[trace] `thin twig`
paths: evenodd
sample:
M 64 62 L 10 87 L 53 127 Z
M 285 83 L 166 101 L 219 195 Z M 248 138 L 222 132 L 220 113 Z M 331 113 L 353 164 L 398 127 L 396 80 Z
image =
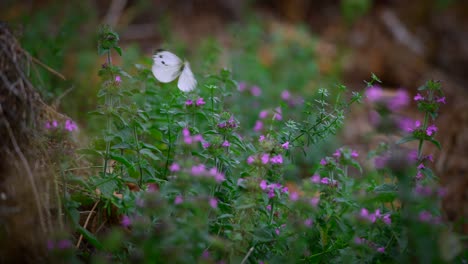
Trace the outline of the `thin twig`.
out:
M 65 76 L 60 73 L 57 71 L 48 66 L 36 58 L 31 55 L 26 51 L 23 49 L 19 47 L 20 50 L 25 53 L 28 57 L 32 59 L 32 61 L 41 66 L 50 72 L 64 80 L 66 80 Z
M 91 210 L 91 211 L 87 217 L 87 218 L 83 226 L 83 227 L 85 230 L 87 226 L 91 217 L 93 212 L 97 206 L 99 202 L 99 199 L 94 205 Z M 83 234 L 81 234 L 78 241 L 76 245 L 76 248 L 80 248 L 79 247 L 83 238 Z
M 76 87 L 72 86 L 70 88 L 65 91 L 59 96 L 56 99 L 52 105 L 53 105 L 53 108 L 57 109 L 59 106 L 62 99 Z
M 244 264 L 247 260 L 253 251 L 254 250 L 254 246 L 252 246 L 249 250 L 248 252 L 242 261 L 241 264 Z
M 41 207 L 39 194 L 36 186 L 34 181 L 34 177 L 32 171 L 26 158 L 22 152 L 17 142 L 9 123 L 7 119 L 5 118 L 2 106 L 0 103 L 0 113 L 3 118 L 6 128 L 15 151 L 19 157 L 22 162 L 31 185 L 32 192 L 35 199 L 40 224 L 43 232 L 46 233 L 46 228 L 44 220 L 44 216 Z

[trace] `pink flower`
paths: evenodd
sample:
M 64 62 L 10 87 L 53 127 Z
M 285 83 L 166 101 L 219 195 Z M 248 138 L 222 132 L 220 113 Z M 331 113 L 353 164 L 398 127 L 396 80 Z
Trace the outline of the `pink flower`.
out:
M 256 159 L 252 156 L 249 156 L 247 159 L 247 164 L 249 164 L 249 165 L 253 163 L 255 160 Z
M 121 81 L 121 76 L 117 75 L 115 78 L 115 82 L 119 84 L 120 84 L 122 80 Z
M 271 211 L 272 209 L 272 207 L 269 203 L 266 207 L 267 212 L 268 211 Z
M 421 122 L 418 120 L 415 121 L 415 126 L 414 124 L 415 128 L 419 128 L 421 126 Z
M 383 91 L 381 87 L 377 86 L 370 86 L 365 92 L 365 94 L 369 102 L 376 102 L 380 100 L 383 95 Z
M 261 160 L 262 164 L 267 164 L 269 162 L 270 156 L 270 155 L 265 153 L 265 155 L 264 153 L 261 157 Z
M 52 126 L 54 127 L 58 127 L 58 122 L 55 120 L 52 121 Z
M 422 163 L 421 163 L 417 166 L 417 170 L 418 168 L 420 170 L 425 168 L 424 164 Z
M 320 164 L 320 165 L 325 166 L 327 163 L 328 162 L 324 159 L 321 159 Z
M 206 171 L 205 165 L 204 164 L 201 164 L 193 166 L 191 170 L 191 174 L 194 176 L 199 176 L 205 173 Z
M 193 138 L 189 136 L 188 137 L 184 137 L 184 143 L 188 145 L 193 143 Z
M 195 135 L 193 136 L 193 140 L 196 142 L 203 142 L 204 140 L 202 135 L 200 134 Z
M 130 226 L 132 221 L 131 221 L 130 217 L 129 217 L 126 215 L 124 215 L 121 220 L 121 225 L 126 228 Z
M 365 219 L 368 219 L 369 215 L 369 213 L 367 209 L 366 208 L 362 208 L 360 212 L 360 216 Z
M 190 132 L 188 128 L 184 127 L 186 128 L 183 128 L 182 133 L 184 137 L 189 137 L 190 136 Z
M 434 125 L 430 125 L 426 130 L 426 133 L 428 136 L 432 136 L 436 131 L 437 133 L 438 128 Z
M 242 92 L 245 91 L 247 86 L 245 82 L 241 82 L 239 83 L 238 84 L 238 91 Z
M 421 180 L 425 177 L 424 176 L 421 171 L 418 171 L 416 177 L 415 176 L 416 180 Z
M 77 129 L 77 126 L 75 122 L 74 124 L 74 122 L 70 120 L 66 120 L 65 125 L 65 129 L 69 131 L 70 132 L 71 132 Z
M 413 125 L 414 121 L 412 119 L 404 117 L 397 119 L 397 124 L 400 129 L 407 132 L 412 132 L 413 130 Z
M 260 88 L 257 86 L 253 86 L 250 91 L 252 95 L 256 97 L 260 96 L 262 92 Z
M 321 179 L 319 175 L 318 174 L 314 174 L 311 178 L 311 181 L 314 183 L 320 183 Z
M 273 116 L 274 119 L 279 121 L 282 120 L 282 109 L 280 107 L 276 107 L 278 108 L 275 108 L 275 112 Z
M 209 147 L 210 147 L 211 144 L 210 143 L 206 141 L 202 141 L 202 147 L 205 149 Z
M 305 226 L 308 227 L 312 226 L 313 222 L 313 220 L 309 218 L 305 220 L 304 223 Z
M 281 145 L 282 148 L 287 150 L 288 148 L 289 150 L 289 141 L 286 142 Z
M 275 197 L 275 194 L 274 189 L 270 189 L 268 192 L 268 198 L 271 199 Z
M 253 130 L 256 132 L 258 132 L 262 130 L 263 128 L 263 122 L 261 120 L 257 120 L 254 126 Z
M 283 163 L 283 159 L 282 155 L 278 155 L 271 157 L 270 162 L 273 164 L 281 164 Z
M 278 227 L 276 230 L 275 228 L 275 232 L 278 236 L 280 234 L 280 230 Z
M 259 114 L 259 118 L 262 119 L 266 118 L 268 115 L 268 111 L 266 110 L 262 110 Z
M 192 106 L 193 105 L 193 101 L 189 99 L 190 100 L 186 100 L 185 105 L 188 106 Z
M 391 110 L 396 111 L 397 111 L 406 106 L 409 104 L 410 99 L 409 95 L 407 91 L 402 89 L 399 89 L 396 93 L 394 97 L 388 102 L 388 106 Z
M 390 225 L 391 223 L 391 219 L 390 214 L 387 214 L 383 215 L 382 221 L 387 225 Z
M 63 239 L 63 240 L 58 241 L 57 246 L 58 249 L 68 249 L 72 247 L 72 245 L 71 241 L 67 239 Z
M 203 98 L 198 98 L 196 101 L 196 106 L 202 106 L 206 104 Z
M 378 249 L 377 247 L 377 252 L 382 253 L 386 252 L 385 251 L 385 247 L 379 247 Z
M 427 211 L 421 211 L 418 216 L 420 221 L 423 222 L 429 222 L 432 218 L 432 214 Z
M 265 140 L 265 136 L 264 135 L 260 135 L 259 140 L 257 141 L 261 142 Z
M 352 150 L 351 155 L 351 157 L 356 158 L 360 155 L 359 154 L 356 150 Z
M 339 158 L 341 155 L 341 151 L 342 150 L 338 149 L 334 152 L 336 153 L 333 153 L 333 156 L 337 158 Z
M 444 97 L 440 97 L 442 98 L 437 98 L 436 101 L 438 103 L 446 104 L 446 98 Z
M 180 171 L 180 167 L 179 164 L 175 163 L 172 163 L 169 168 L 169 169 L 171 172 L 175 172 Z
M 51 127 L 51 126 L 50 122 L 46 122 L 45 124 L 45 128 L 48 129 L 52 128 Z
M 414 97 L 414 101 L 419 101 L 424 100 L 424 98 L 420 93 L 416 93 L 418 94 Z
M 213 207 L 211 208 L 216 209 L 218 206 L 218 202 L 216 198 L 210 198 L 209 203 L 210 207 Z
M 266 190 L 268 186 L 267 182 L 264 180 L 263 179 L 260 183 L 260 187 L 262 190 Z
M 299 194 L 296 192 L 292 192 L 289 197 L 292 201 L 297 201 L 299 198 Z
M 355 244 L 360 245 L 364 243 L 365 241 L 365 239 L 364 238 L 356 237 L 355 236 L 354 242 Z
M 316 207 L 318 204 L 320 200 L 318 197 L 312 197 L 309 202 L 311 205 L 311 206 Z
M 281 97 L 282 99 L 286 101 L 289 99 L 290 99 L 291 96 L 288 90 L 284 90 L 283 92 L 282 90 Z
M 230 146 L 230 142 L 226 140 L 222 143 L 222 147 L 229 147 Z
M 240 178 L 237 180 L 237 186 L 240 186 L 245 180 L 246 179 Z
M 179 196 L 176 196 L 174 200 L 174 204 L 177 205 L 183 203 L 183 197 L 181 195 L 177 195 Z
M 326 177 L 325 177 L 321 179 L 321 183 L 327 185 L 330 183 L 330 179 Z

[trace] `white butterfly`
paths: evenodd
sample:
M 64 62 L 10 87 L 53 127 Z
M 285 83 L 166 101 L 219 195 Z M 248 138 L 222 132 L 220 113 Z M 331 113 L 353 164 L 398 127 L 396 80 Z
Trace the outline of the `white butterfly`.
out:
M 179 77 L 178 83 L 178 87 L 181 91 L 185 92 L 189 92 L 195 89 L 197 82 L 193 74 L 187 61 L 183 61 L 178 57 L 174 54 L 168 51 L 158 50 L 156 54 L 153 57 L 154 63 L 152 67 L 152 71 L 154 75 L 160 82 L 167 83 L 172 81 Z

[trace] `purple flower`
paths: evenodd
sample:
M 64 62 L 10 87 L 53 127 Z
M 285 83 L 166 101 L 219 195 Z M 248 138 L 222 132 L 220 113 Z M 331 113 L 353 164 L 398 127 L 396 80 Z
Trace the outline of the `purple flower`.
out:
M 266 118 L 268 115 L 268 111 L 266 110 L 262 110 L 259 114 L 259 118 L 262 119 Z
M 245 82 L 241 82 L 239 83 L 238 84 L 238 91 L 242 92 L 245 91 L 247 86 Z
M 420 212 L 418 217 L 421 222 L 429 222 L 432 218 L 432 214 L 427 211 L 422 211 Z
M 278 236 L 280 234 L 280 230 L 278 227 L 276 230 L 275 228 L 275 232 Z
M 247 159 L 247 164 L 249 164 L 249 165 L 253 163 L 255 160 L 256 159 L 252 156 L 249 156 Z
M 54 247 L 54 241 L 50 240 L 48 240 L 47 243 L 47 248 L 49 251 L 54 249 L 55 245 Z
M 74 124 L 74 122 L 70 120 L 66 120 L 65 125 L 65 129 L 71 132 L 77 129 L 77 126 L 75 122 Z
M 175 172 L 180 171 L 180 165 L 176 163 L 172 163 L 169 168 L 169 169 L 171 172 Z
M 72 245 L 71 241 L 67 239 L 63 239 L 63 240 L 58 241 L 57 246 L 58 249 L 68 249 L 72 247 Z
M 262 164 L 266 164 L 268 163 L 270 159 L 270 155 L 265 153 L 265 155 L 264 153 L 261 157 L 261 160 Z
M 270 162 L 273 164 L 281 164 L 283 163 L 283 159 L 282 155 L 277 155 L 275 156 L 274 156 L 270 158 Z
M 366 96 L 370 103 L 371 102 L 375 102 L 379 101 L 382 97 L 383 95 L 383 91 L 381 87 L 377 86 L 372 86 L 368 88 L 365 93 Z
M 402 118 L 397 119 L 397 124 L 400 129 L 407 132 L 412 132 L 413 130 L 413 126 L 414 120 L 411 119 L 406 117 L 402 117 Z
M 121 76 L 117 75 L 115 78 L 115 82 L 118 84 L 120 84 L 122 80 L 121 81 Z
M 48 129 L 52 128 L 51 127 L 51 123 L 50 122 L 46 122 L 45 124 L 45 128 Z
M 438 103 L 446 104 L 446 98 L 444 97 L 440 97 L 442 98 L 437 98 L 436 101 Z
M 386 252 L 385 251 L 385 247 L 379 247 L 378 249 L 377 247 L 377 252 L 382 253 Z
M 222 143 L 222 147 L 229 147 L 230 146 L 230 142 L 226 140 Z
M 260 135 L 259 140 L 257 141 L 261 142 L 265 140 L 265 136 L 264 135 Z
M 190 132 L 188 128 L 184 127 L 186 128 L 183 128 L 182 133 L 184 137 L 189 137 L 190 136 Z
M 256 97 L 260 96 L 262 92 L 260 88 L 261 87 L 256 86 L 252 86 L 250 91 L 252 95 Z
M 352 150 L 351 155 L 351 157 L 356 158 L 360 155 L 359 154 L 356 150 Z
M 260 183 L 260 187 L 262 190 L 266 190 L 268 186 L 267 182 L 264 180 L 263 179 Z
M 209 147 L 210 147 L 211 144 L 210 143 L 206 141 L 202 141 L 202 147 L 205 149 Z
M 424 100 L 424 98 L 420 93 L 416 93 L 418 94 L 414 97 L 414 101 L 419 101 Z
M 321 158 L 320 165 L 324 166 L 328 163 L 327 162 L 324 158 L 322 160 Z
M 289 197 L 292 201 L 297 201 L 299 198 L 299 194 L 296 192 L 292 192 Z
M 314 174 L 311 178 L 311 181 L 314 183 L 320 183 L 321 179 L 319 175 L 318 174 Z
M 196 101 L 196 106 L 202 106 L 206 104 L 203 98 L 198 98 Z
M 188 106 L 192 106 L 193 105 L 193 101 L 189 99 L 187 101 L 186 99 L 185 105 Z
M 213 207 L 211 208 L 216 209 L 218 207 L 218 203 L 217 199 L 213 198 L 210 198 L 209 203 L 210 207 Z
M 268 198 L 271 199 L 275 197 L 275 194 L 274 189 L 270 189 L 268 192 Z
M 321 183 L 327 185 L 330 183 L 330 179 L 326 177 L 325 177 L 321 179 Z
M 426 133 L 428 136 L 432 136 L 436 131 L 437 133 L 438 128 L 434 125 L 430 125 L 426 130 Z
M 287 150 L 288 148 L 289 150 L 289 141 L 286 142 L 281 145 L 282 148 Z
M 121 225 L 126 228 L 130 226 L 132 221 L 131 221 L 130 217 L 129 217 L 126 215 L 124 215 L 121 220 Z
M 356 237 L 355 236 L 354 242 L 355 244 L 360 245 L 364 243 L 365 241 L 365 239 L 364 238 Z
M 418 171 L 416 177 L 415 177 L 418 181 L 423 179 L 424 177 L 424 176 L 421 171 Z
M 283 92 L 282 90 L 281 97 L 282 99 L 286 101 L 290 99 L 291 96 L 289 91 L 288 90 L 284 90 Z
M 390 225 L 391 223 L 391 219 L 390 214 L 387 214 L 383 215 L 382 221 L 387 225 Z
M 205 173 L 206 171 L 205 166 L 204 164 L 201 164 L 193 166 L 191 170 L 191 174 L 194 176 L 199 176 Z
M 313 220 L 309 218 L 305 220 L 304 223 L 305 226 L 308 227 L 312 226 L 313 222 Z
M 261 120 L 257 120 L 254 126 L 253 130 L 256 132 L 258 132 L 262 130 L 263 128 L 263 122 Z
M 342 150 L 338 149 L 334 152 L 336 153 L 333 153 L 333 155 L 335 158 L 339 158 L 341 155 L 341 151 Z
M 193 137 L 193 141 L 198 142 L 203 142 L 204 140 L 202 135 L 200 134 L 195 135 Z
M 368 219 L 369 215 L 369 211 L 365 208 L 362 208 L 360 212 L 360 216 L 365 219 Z
M 394 111 L 397 111 L 406 106 L 409 104 L 410 99 L 409 95 L 407 91 L 402 89 L 399 89 L 396 93 L 394 97 L 391 99 L 390 100 L 388 104 L 388 107 Z
M 57 126 L 58 128 L 58 122 L 55 120 L 52 121 L 52 126 L 56 128 Z
M 268 211 L 271 211 L 272 209 L 272 207 L 269 203 L 266 207 L 267 212 Z
M 174 202 L 175 205 L 179 205 L 179 204 L 183 203 L 183 197 L 180 195 L 179 195 L 175 197 Z
M 417 166 L 417 170 L 418 168 L 420 170 L 425 168 L 424 164 L 422 163 L 421 163 Z
M 320 200 L 319 197 L 312 197 L 309 202 L 311 205 L 311 206 L 316 207 L 318 204 Z
M 275 112 L 273 117 L 274 119 L 279 121 L 282 120 L 282 109 L 280 107 L 276 107 L 278 108 L 275 108 Z
M 377 169 L 381 169 L 385 167 L 389 159 L 389 157 L 387 156 L 378 156 L 374 158 L 374 165 Z

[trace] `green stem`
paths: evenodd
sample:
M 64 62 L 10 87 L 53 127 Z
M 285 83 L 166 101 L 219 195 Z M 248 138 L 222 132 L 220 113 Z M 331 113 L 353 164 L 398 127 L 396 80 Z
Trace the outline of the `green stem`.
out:
M 140 175 L 139 180 L 139 185 L 141 188 L 142 184 L 143 174 L 141 164 L 141 160 L 140 147 L 137 132 L 136 126 L 134 126 L 133 129 L 133 133 L 136 145 L 137 157 L 137 162 L 139 170 Z

